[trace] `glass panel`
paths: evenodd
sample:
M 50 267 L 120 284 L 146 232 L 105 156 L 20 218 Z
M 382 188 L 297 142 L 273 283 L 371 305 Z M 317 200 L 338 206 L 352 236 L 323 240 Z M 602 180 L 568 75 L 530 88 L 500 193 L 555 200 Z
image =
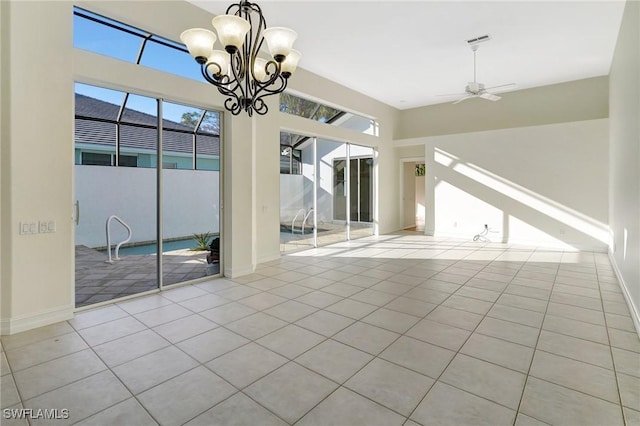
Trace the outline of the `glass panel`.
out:
M 317 242 L 319 246 L 346 240 L 347 196 L 347 175 L 346 166 L 347 144 L 322 139 L 318 139 L 317 146 L 317 197 L 318 235 Z
M 117 125 L 113 123 L 92 121 L 88 119 L 75 119 L 75 147 L 76 155 L 75 176 L 76 218 L 75 243 L 75 281 L 76 306 L 83 306 L 122 297 L 157 288 L 156 192 L 156 170 L 134 167 L 96 167 L 83 164 L 83 162 L 106 165 L 108 156 L 110 165 L 115 165 Z M 156 130 L 130 126 L 121 126 L 121 138 L 120 161 L 122 166 L 137 166 L 143 150 L 153 151 L 156 146 L 154 134 Z M 76 107 L 83 109 L 82 113 L 90 117 L 101 115 L 91 107 L 100 108 L 105 104 L 94 99 L 84 103 L 76 93 Z M 105 226 L 110 223 L 109 241 L 105 234 Z M 131 230 L 130 240 L 127 228 L 117 220 L 122 220 Z M 120 243 L 124 243 L 116 255 L 115 246 Z M 144 149 L 140 147 L 140 141 L 144 142 Z
M 75 83 L 75 115 L 79 117 L 96 118 L 117 121 L 118 112 L 126 94 L 123 92 L 102 88 L 84 84 Z
M 157 127 L 157 116 L 156 112 L 157 108 L 157 102 L 155 99 L 143 96 L 133 94 L 129 94 L 125 102 L 125 108 L 124 108 L 121 120 L 125 122 L 145 125 L 148 126 Z
M 286 252 L 313 247 L 313 189 L 314 181 L 313 172 L 314 168 L 313 159 L 313 139 L 299 135 L 287 133 L 281 133 L 281 154 L 284 149 L 291 150 L 290 143 L 304 142 L 296 148 L 298 160 L 303 164 L 300 174 L 280 173 L 280 233 L 281 251 Z M 289 166 L 289 157 L 287 157 L 287 171 Z
M 182 45 L 163 39 L 161 40 L 167 44 L 173 45 L 176 47 L 170 47 L 164 44 L 160 44 L 153 40 L 159 37 L 155 36 L 146 43 L 139 65 L 145 66 L 169 73 L 195 80 L 204 81 L 200 69 L 200 67 Z
M 142 40 L 146 34 L 134 28 L 78 8 L 74 8 L 73 26 L 74 47 L 90 51 L 122 60 L 135 63 Z M 130 32 L 123 31 L 124 28 Z M 107 23 L 113 26 L 103 24 Z
M 202 109 L 163 102 L 164 124 L 167 128 L 163 132 L 163 285 L 170 285 L 220 273 L 220 205 L 219 136 L 210 134 L 194 134 L 195 130 L 204 112 Z M 208 111 L 205 115 L 208 120 L 208 126 L 219 120 L 219 112 Z M 198 152 L 198 170 L 194 170 L 194 142 Z M 177 129 L 189 127 L 189 133 Z M 173 126 L 177 130 L 169 130 L 168 126 Z
M 136 167 L 145 168 L 155 168 L 157 165 L 157 129 L 154 127 L 143 127 L 124 124 L 119 124 L 120 140 L 120 151 L 121 157 L 130 156 L 137 156 Z M 126 161 L 122 157 L 119 165 L 124 166 Z M 150 120 L 155 120 L 155 117 L 150 117 Z
M 220 128 L 221 114 L 217 111 L 204 111 L 204 116 L 197 129 L 196 142 L 196 169 L 201 170 L 205 170 L 220 171 Z
M 280 111 L 340 127 L 347 128 L 362 133 L 378 136 L 378 123 L 373 119 L 340 110 L 320 103 L 287 93 L 280 94 Z
M 373 181 L 373 164 L 374 152 L 372 148 L 351 144 L 349 145 L 350 153 L 350 198 L 349 202 L 350 210 L 350 239 L 355 239 L 367 236 L 373 235 L 373 206 L 374 192 Z

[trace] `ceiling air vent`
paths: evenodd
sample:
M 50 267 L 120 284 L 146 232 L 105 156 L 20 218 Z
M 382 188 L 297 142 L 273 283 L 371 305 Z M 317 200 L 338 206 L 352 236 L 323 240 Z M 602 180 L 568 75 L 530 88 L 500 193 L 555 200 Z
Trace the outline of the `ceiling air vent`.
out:
M 467 43 L 471 46 L 484 42 L 491 40 L 489 35 L 483 35 L 481 36 L 480 36 L 467 40 Z

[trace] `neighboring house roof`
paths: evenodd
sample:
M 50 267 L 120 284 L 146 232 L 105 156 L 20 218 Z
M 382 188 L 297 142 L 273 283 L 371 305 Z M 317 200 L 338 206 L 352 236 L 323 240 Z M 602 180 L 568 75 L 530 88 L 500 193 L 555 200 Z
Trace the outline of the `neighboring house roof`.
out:
M 116 134 L 116 120 L 120 106 L 76 93 L 75 98 L 75 142 L 107 146 L 115 146 Z M 156 150 L 157 129 L 132 126 L 127 123 L 157 126 L 157 117 L 130 109 L 125 109 L 120 124 L 120 146 L 125 148 Z M 163 152 L 193 153 L 193 128 L 170 120 L 163 119 Z M 219 136 L 198 133 L 196 140 L 196 154 L 220 156 L 220 143 Z M 91 118 L 115 121 L 109 122 L 92 120 Z M 181 132 L 171 130 L 180 130 Z

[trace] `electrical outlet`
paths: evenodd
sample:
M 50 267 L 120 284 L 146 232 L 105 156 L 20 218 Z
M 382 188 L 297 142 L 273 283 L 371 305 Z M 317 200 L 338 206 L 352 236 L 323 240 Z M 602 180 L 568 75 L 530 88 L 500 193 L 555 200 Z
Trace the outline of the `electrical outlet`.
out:
M 45 221 L 40 221 L 39 224 L 39 233 L 46 233 L 48 232 L 47 227 L 47 222 Z
M 36 222 L 21 222 L 19 226 L 19 234 L 22 235 L 26 235 L 37 234 L 38 232 L 38 223 Z
M 56 222 L 54 221 L 48 221 L 47 224 L 47 232 L 52 233 L 56 232 Z

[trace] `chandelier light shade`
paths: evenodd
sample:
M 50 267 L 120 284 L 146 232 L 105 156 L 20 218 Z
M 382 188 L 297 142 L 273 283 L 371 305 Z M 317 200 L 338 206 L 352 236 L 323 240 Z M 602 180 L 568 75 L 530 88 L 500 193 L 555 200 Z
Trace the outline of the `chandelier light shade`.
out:
M 265 19 L 259 5 L 242 0 L 228 7 L 226 14 L 217 16 L 211 21 L 216 33 L 206 29 L 196 28 L 185 30 L 180 37 L 190 53 L 201 67 L 202 74 L 206 81 L 217 87 L 220 93 L 227 96 L 224 107 L 236 116 L 244 109 L 250 117 L 254 112 L 263 116 L 269 109 L 262 98 L 284 92 L 288 79 L 296 69 L 301 56 L 300 52 L 291 48 L 298 35 L 295 31 L 282 27 L 267 28 Z M 265 59 L 258 56 L 265 41 L 272 59 Z M 223 51 L 216 45 L 216 41 L 221 45 Z

